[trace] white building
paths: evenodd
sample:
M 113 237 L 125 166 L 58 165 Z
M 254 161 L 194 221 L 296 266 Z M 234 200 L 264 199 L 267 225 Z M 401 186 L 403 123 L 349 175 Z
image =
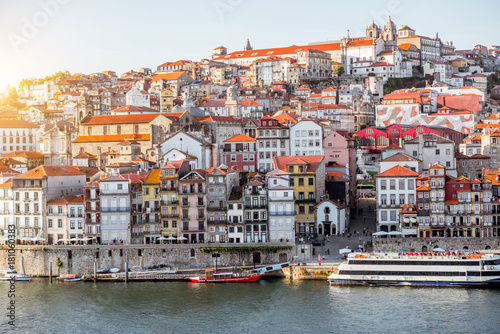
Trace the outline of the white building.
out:
M 2 120 L 0 123 L 0 154 L 2 156 L 14 151 L 36 151 L 37 133 L 39 126 L 20 120 Z
M 14 205 L 14 210 L 11 216 L 11 222 L 15 222 L 16 226 L 16 236 L 23 237 L 33 237 L 37 236 L 46 237 L 47 235 L 45 227 L 46 217 L 46 203 L 54 199 L 64 196 L 76 195 L 81 194 L 86 181 L 86 174 L 74 167 L 66 166 L 39 166 L 25 173 L 19 175 L 12 178 L 12 189 Z
M 118 176 L 114 176 L 100 180 L 99 187 L 100 196 L 101 244 L 116 244 L 121 243 L 126 244 L 130 244 L 130 197 L 129 180 Z
M 404 143 L 404 149 L 406 154 L 421 161 L 422 161 L 422 171 L 428 171 L 430 165 L 436 163 L 436 162 L 446 167 L 447 172 L 450 176 L 457 177 L 457 173 L 455 153 L 455 145 L 453 141 L 437 135 L 428 133 L 420 135 Z
M 268 191 L 268 204 L 269 228 L 270 242 L 288 242 L 294 240 L 295 233 L 294 230 L 296 212 L 294 203 L 294 189 L 290 187 L 290 174 L 279 169 L 275 169 L 267 174 L 266 176 Z
M 142 92 L 135 86 L 133 86 L 126 94 L 126 105 L 141 107 L 145 107 L 149 108 L 150 106 L 150 94 L 146 92 Z
M 243 207 L 242 186 L 234 186 L 231 190 L 228 200 L 228 209 L 227 213 L 228 219 L 228 239 L 229 243 L 244 243 L 244 227 L 243 216 L 244 212 Z
M 204 140 L 185 132 L 178 131 L 167 138 L 158 145 L 158 158 L 163 159 L 165 154 L 175 148 L 176 149 L 186 154 L 190 157 L 196 157 L 196 164 L 193 169 L 207 169 L 213 166 L 212 145 Z
M 268 172 L 272 170 L 274 164 L 273 157 L 278 156 L 286 156 L 290 155 L 290 135 L 288 126 L 279 124 L 277 120 L 271 117 L 265 116 L 259 119 L 260 125 L 256 130 L 257 160 L 258 171 L 262 173 Z
M 290 155 L 323 155 L 324 152 L 322 144 L 323 138 L 323 129 L 320 124 L 313 120 L 308 119 L 304 119 L 292 125 L 290 131 Z
M 385 232 L 397 231 L 400 225 L 399 212 L 404 204 L 415 205 L 416 201 L 415 196 L 415 182 L 419 174 L 399 165 L 397 165 L 381 173 L 376 175 L 377 203 L 377 231 L 387 231 Z
M 397 165 L 400 165 L 417 173 L 421 173 L 422 163 L 421 161 L 408 155 L 404 153 L 397 153 L 384 159 L 379 162 L 379 173 L 382 173 L 391 168 Z
M 319 234 L 326 236 L 333 235 L 339 235 L 345 230 L 346 226 L 346 207 L 339 203 L 331 200 L 325 200 L 317 204 L 315 208 L 316 212 L 315 216 L 316 222 L 316 227 L 315 227 Z
M 63 196 L 47 202 L 47 215 L 46 220 L 47 240 L 48 244 L 57 244 L 61 241 L 68 241 L 68 239 L 82 239 L 84 232 L 83 197 L 82 195 L 74 196 Z

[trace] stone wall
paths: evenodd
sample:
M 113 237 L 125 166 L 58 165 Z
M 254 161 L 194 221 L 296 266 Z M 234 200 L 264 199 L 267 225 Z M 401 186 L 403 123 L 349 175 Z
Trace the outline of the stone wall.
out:
M 500 238 L 422 238 L 399 238 L 373 238 L 373 249 L 379 251 L 394 251 L 398 252 L 405 251 L 422 252 L 424 245 L 428 251 L 438 247 L 447 250 L 460 250 L 467 249 L 471 251 L 475 250 L 496 249 L 500 249 Z
M 26 274 L 37 276 L 49 276 L 49 264 L 52 263 L 52 271 L 54 276 L 69 273 L 78 275 L 93 272 L 95 259 L 98 269 L 111 268 L 119 268 L 124 271 L 126 261 L 129 267 L 135 266 L 151 266 L 163 264 L 170 265 L 178 269 L 199 268 L 205 268 L 214 266 L 213 254 L 204 254 L 200 249 L 208 245 L 200 244 L 188 244 L 184 245 L 126 245 L 94 246 L 90 245 L 82 246 L 25 246 L 17 245 L 15 249 L 16 260 L 15 269 L 22 273 L 23 263 Z M 220 252 L 220 266 L 242 265 L 244 260 L 246 266 L 253 265 L 254 256 L 257 264 L 268 264 L 292 261 L 292 257 L 296 254 L 294 243 L 282 244 L 265 243 L 267 244 L 242 244 L 241 247 L 256 246 L 292 246 L 292 249 L 287 250 L 260 252 L 260 262 L 257 254 L 251 253 L 238 253 Z M 8 267 L 7 250 L 7 246 L 0 246 L 0 271 Z M 54 265 L 58 257 L 63 264 L 60 270 Z M 208 247 L 227 247 L 227 244 L 212 244 Z

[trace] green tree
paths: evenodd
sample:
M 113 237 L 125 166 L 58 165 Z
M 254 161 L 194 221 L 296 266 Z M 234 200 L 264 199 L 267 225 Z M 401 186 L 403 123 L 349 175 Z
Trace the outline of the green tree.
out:
M 496 73 L 492 73 L 494 74 L 490 74 L 487 78 L 487 93 L 489 94 L 491 90 L 491 89 L 500 84 L 500 79 Z
M 337 66 L 333 71 L 333 72 L 336 76 L 340 76 L 345 73 L 344 67 L 341 65 Z
M 396 90 L 404 88 L 403 85 L 402 80 L 399 78 L 389 78 L 387 82 L 384 86 L 384 95 L 390 94 L 391 93 Z

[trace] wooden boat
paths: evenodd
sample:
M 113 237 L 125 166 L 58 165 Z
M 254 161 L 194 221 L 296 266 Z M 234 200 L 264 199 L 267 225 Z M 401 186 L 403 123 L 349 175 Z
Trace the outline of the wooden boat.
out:
M 109 269 L 100 269 L 95 273 L 100 274 L 104 274 L 109 272 Z
M 116 273 L 120 272 L 120 269 L 118 268 L 112 268 L 108 271 L 111 273 Z
M 21 274 L 23 273 L 17 273 L 17 271 L 15 270 L 9 269 L 5 269 L 4 272 L 4 276 L 0 277 L 0 280 L 7 281 L 11 280 L 14 276 L 15 281 L 30 281 L 32 277 L 32 276 Z
M 132 266 L 130 269 L 130 271 L 135 272 L 140 272 L 144 270 L 142 266 Z
M 191 282 L 200 283 L 235 283 L 254 282 L 258 280 L 264 273 L 257 273 L 249 271 L 237 272 L 228 272 L 230 271 L 222 272 L 218 272 L 213 268 L 205 270 L 205 276 L 193 276 L 188 278 Z
M 77 274 L 61 274 L 58 278 L 59 281 L 68 282 L 75 282 L 82 281 L 83 279 L 83 277 L 79 277 L 75 275 Z

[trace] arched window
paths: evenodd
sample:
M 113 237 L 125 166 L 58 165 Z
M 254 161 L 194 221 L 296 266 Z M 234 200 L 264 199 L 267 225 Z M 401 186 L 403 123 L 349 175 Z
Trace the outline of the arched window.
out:
M 191 257 L 195 257 L 195 250 L 193 249 L 190 250 L 190 255 Z

